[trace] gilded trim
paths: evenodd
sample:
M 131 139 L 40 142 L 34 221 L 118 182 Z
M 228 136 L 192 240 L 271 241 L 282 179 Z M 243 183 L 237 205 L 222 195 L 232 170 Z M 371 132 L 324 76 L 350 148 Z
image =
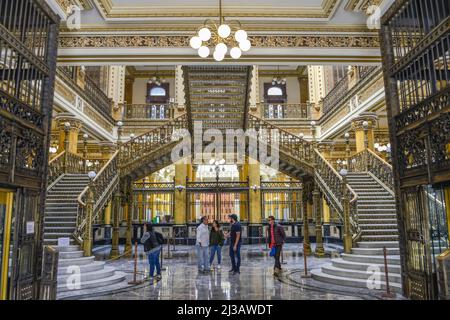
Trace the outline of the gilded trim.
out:
M 6 193 L 6 197 L 5 208 L 6 206 L 5 215 L 4 231 L 3 248 L 2 247 L 3 252 L 2 261 L 0 273 L 1 276 L 0 281 L 0 287 L 1 291 L 0 300 L 7 300 L 7 291 L 8 281 L 9 263 L 10 245 L 11 225 L 13 206 L 14 193 L 10 190 L 0 189 L 0 192 Z
M 166 6 L 154 6 L 150 5 L 146 6 L 126 7 L 116 7 L 111 0 L 94 0 L 95 5 L 101 14 L 105 19 L 124 18 L 140 18 L 163 17 L 214 17 L 218 16 L 218 9 L 216 5 L 207 7 L 203 6 L 186 6 L 182 7 Z M 257 10 L 253 7 L 249 6 L 226 6 L 223 10 L 223 15 L 231 17 L 259 17 L 282 18 L 310 18 L 329 19 L 333 14 L 342 0 L 323 0 L 321 7 L 292 7 L 281 9 L 262 7 Z

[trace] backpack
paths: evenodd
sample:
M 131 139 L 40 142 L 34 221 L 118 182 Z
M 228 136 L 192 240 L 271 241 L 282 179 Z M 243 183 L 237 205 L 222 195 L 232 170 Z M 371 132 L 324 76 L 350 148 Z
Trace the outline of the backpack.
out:
M 165 244 L 164 243 L 164 238 L 162 234 L 158 232 L 155 232 L 156 238 L 157 241 L 159 245 Z
M 160 245 L 159 244 L 155 232 L 151 232 L 150 235 L 150 236 L 144 243 L 144 250 L 145 252 L 149 252 L 151 250 L 155 248 Z

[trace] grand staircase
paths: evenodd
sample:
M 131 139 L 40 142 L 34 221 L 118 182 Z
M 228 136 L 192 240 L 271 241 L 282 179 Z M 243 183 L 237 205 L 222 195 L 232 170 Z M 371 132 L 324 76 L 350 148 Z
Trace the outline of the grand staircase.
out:
M 90 289 L 90 293 L 104 290 L 111 286 L 123 282 L 126 278 L 125 273 L 116 271 L 115 268 L 105 266 L 105 262 L 95 260 L 95 256 L 85 256 L 79 244 L 85 240 L 86 221 L 86 198 L 87 190 L 92 187 L 94 199 L 92 218 L 96 215 L 108 201 L 118 184 L 118 177 L 116 167 L 116 153 L 98 173 L 90 185 L 90 180 L 87 174 L 82 173 L 77 161 L 70 160 L 74 155 L 67 155 L 69 160 L 65 166 L 60 166 L 65 156 L 64 152 L 50 163 L 50 179 L 51 183 L 47 192 L 44 220 L 44 244 L 55 246 L 59 253 L 57 284 L 57 298 L 62 296 L 69 297 L 85 292 L 81 290 Z M 58 238 L 69 238 L 69 246 L 58 246 Z M 81 280 L 77 286 L 77 279 Z M 64 168 L 66 172 L 60 169 Z
M 383 247 L 387 249 L 387 264 L 390 289 L 394 292 L 401 293 L 400 258 L 399 254 L 398 231 L 395 202 L 395 198 L 385 185 L 369 173 L 362 171 L 348 173 L 347 182 L 357 196 L 357 205 L 356 215 L 360 236 L 353 247 L 350 254 L 343 253 L 339 258 L 334 259 L 329 263 L 311 272 L 314 279 L 325 282 L 340 285 L 382 290 L 386 289 Z M 387 164 L 381 162 L 377 164 L 387 170 L 392 170 Z

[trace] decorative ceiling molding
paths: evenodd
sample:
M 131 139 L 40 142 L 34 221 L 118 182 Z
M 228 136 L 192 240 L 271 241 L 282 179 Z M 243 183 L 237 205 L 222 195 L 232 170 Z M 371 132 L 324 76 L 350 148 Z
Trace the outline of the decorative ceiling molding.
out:
M 146 6 L 115 6 L 112 0 L 93 0 L 101 15 L 107 20 L 114 19 L 122 19 L 166 17 L 214 17 L 218 15 L 218 9 L 216 4 L 209 6 L 156 6 L 150 4 Z M 295 18 L 314 19 L 330 19 L 333 15 L 342 0 L 323 0 L 319 7 L 286 7 L 282 8 L 272 7 L 268 8 L 263 6 L 258 7 L 245 5 L 239 6 L 227 6 L 223 7 L 223 12 L 224 16 L 240 18 L 246 17 Z
M 249 37 L 253 47 L 260 48 L 380 48 L 380 43 L 378 35 L 350 35 L 346 36 L 326 35 L 306 35 L 276 36 L 268 35 L 266 36 L 253 36 Z M 190 47 L 189 42 L 189 36 L 162 36 L 130 35 L 120 36 L 105 35 L 101 36 L 61 36 L 59 39 L 59 48 L 143 48 L 159 47 L 162 48 L 183 48 Z
M 304 78 L 308 78 L 308 74 L 305 74 L 306 66 L 300 66 L 295 70 L 282 70 L 284 69 L 277 70 L 265 70 L 259 69 L 258 72 L 258 76 L 261 77 L 272 77 L 276 76 L 285 77 L 293 77 Z
M 150 78 L 148 77 L 157 75 L 161 77 L 168 78 L 174 78 L 175 76 L 175 69 L 173 70 L 160 70 L 162 69 L 156 70 L 138 70 L 133 66 L 128 66 L 127 68 L 128 76 L 134 78 Z
M 381 6 L 383 0 L 348 0 L 344 10 L 358 12 L 362 12 L 367 15 L 367 9 L 371 6 Z

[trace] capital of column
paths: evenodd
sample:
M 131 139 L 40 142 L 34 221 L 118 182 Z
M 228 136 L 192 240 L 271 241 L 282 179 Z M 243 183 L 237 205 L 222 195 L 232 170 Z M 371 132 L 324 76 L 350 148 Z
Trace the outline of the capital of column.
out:
M 70 129 L 68 130 L 74 131 L 78 131 L 81 129 L 82 125 L 82 121 L 78 119 L 74 116 L 70 114 L 66 113 L 61 113 L 55 117 L 55 121 L 57 121 L 58 128 L 59 128 L 63 130 L 65 129 L 65 124 L 68 123 L 70 124 Z
M 378 119 L 378 117 L 376 113 L 370 112 L 366 112 L 362 113 L 357 117 L 352 120 L 352 129 L 356 131 L 357 130 L 365 130 L 364 123 L 367 122 L 367 129 L 371 129 L 375 127 L 377 123 Z

